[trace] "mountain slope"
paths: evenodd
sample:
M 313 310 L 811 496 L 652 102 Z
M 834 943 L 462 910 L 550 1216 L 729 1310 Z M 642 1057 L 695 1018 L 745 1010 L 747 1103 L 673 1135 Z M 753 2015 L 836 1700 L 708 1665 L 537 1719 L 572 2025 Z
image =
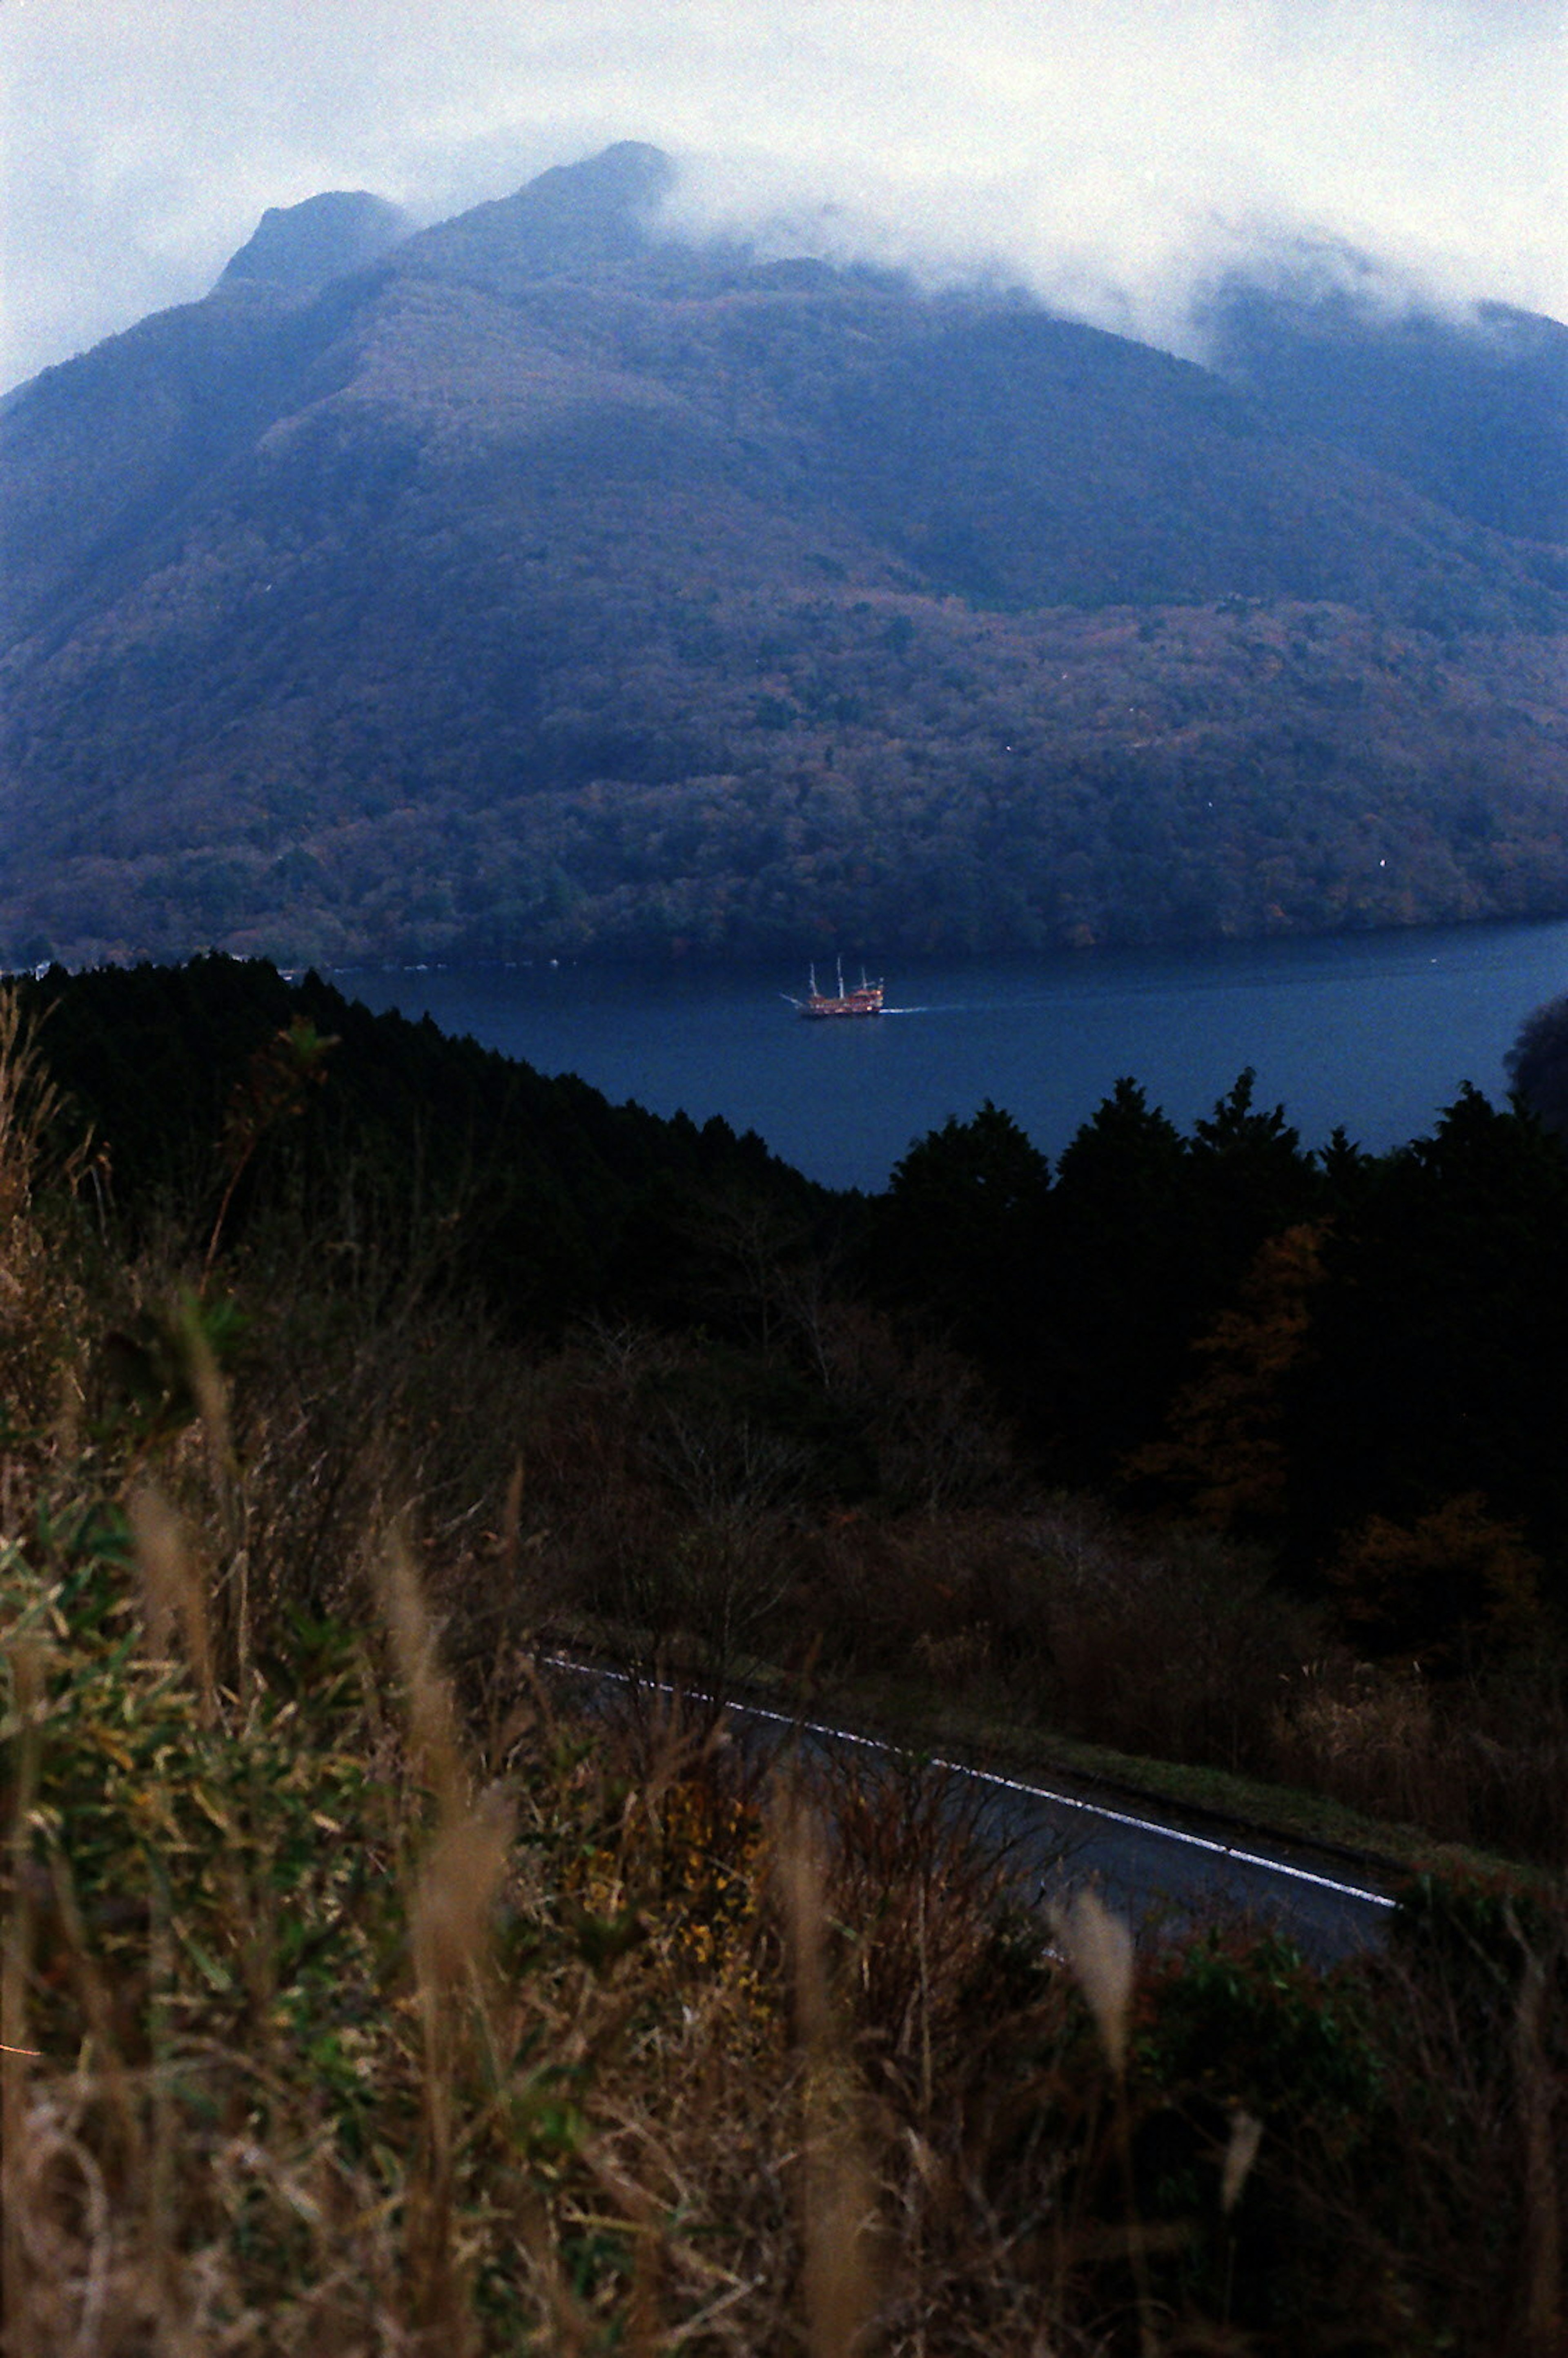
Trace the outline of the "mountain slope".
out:
M 223 290 L 260 286 L 298 295 L 312 293 L 333 279 L 371 265 L 411 231 L 412 223 L 397 208 L 369 193 L 333 191 L 317 196 L 289 208 L 268 208 L 251 240 L 231 258 L 219 282 Z
M 1403 444 L 1382 456 L 1206 371 L 995 293 L 930 297 L 889 276 L 672 243 L 655 227 L 669 168 L 655 150 L 628 146 L 413 237 L 370 200 L 293 208 L 204 302 L 157 317 L 21 390 L 0 418 L 0 503 L 7 543 L 0 783 L 0 953 L 178 951 L 204 941 L 296 958 L 405 954 L 975 944 L 1320 927 L 1568 906 L 1560 552 L 1436 498 Z
M 1562 544 L 1568 540 L 1568 330 L 1555 321 L 1495 303 L 1482 305 L 1469 317 L 1376 300 L 1376 287 L 1316 283 L 1300 273 L 1271 287 L 1234 278 L 1222 285 L 1206 309 L 1213 365 L 1228 380 L 1265 399 L 1275 416 L 1401 477 L 1455 513 L 1506 533 Z

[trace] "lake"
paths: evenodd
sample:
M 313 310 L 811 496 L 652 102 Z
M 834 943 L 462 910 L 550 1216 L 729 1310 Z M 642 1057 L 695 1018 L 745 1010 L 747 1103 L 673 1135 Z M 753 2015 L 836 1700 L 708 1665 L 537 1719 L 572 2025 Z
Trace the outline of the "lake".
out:
M 808 1023 L 795 1016 L 784 995 L 804 991 L 806 974 L 777 967 L 653 971 L 587 964 L 340 970 L 333 981 L 373 1009 L 423 1015 L 548 1073 L 575 1072 L 612 1098 L 757 1130 L 777 1153 L 827 1184 L 879 1189 L 910 1142 L 954 1114 L 968 1118 L 987 1097 L 1008 1110 L 1046 1152 L 1056 1153 L 1122 1075 L 1132 1075 L 1182 1127 L 1209 1109 L 1248 1064 L 1256 1067 L 1259 1101 L 1282 1104 L 1309 1145 L 1322 1144 L 1336 1123 L 1374 1151 L 1422 1134 L 1466 1078 L 1499 1101 L 1506 1088 L 1502 1059 L 1530 1010 L 1568 990 L 1568 921 L 1144 951 L 1093 951 L 978 960 L 901 958 L 885 968 L 889 1011 L 880 1019 Z

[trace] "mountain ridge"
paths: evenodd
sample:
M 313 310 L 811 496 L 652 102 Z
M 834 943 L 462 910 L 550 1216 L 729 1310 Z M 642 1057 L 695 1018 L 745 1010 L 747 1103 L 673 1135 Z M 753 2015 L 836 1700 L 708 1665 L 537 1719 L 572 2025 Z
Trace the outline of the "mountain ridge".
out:
M 633 142 L 384 247 L 319 286 L 232 282 L 35 380 L 0 419 L 0 510 L 6 530 L 0 951 L 85 957 L 218 945 L 301 957 L 769 950 L 842 940 L 926 946 L 1292 930 L 1568 907 L 1563 838 L 1565 552 L 1432 496 L 1433 449 L 1414 405 L 1379 467 L 1366 455 L 1375 338 L 1341 334 L 1361 375 L 1325 434 L 1324 368 L 1306 419 L 1238 378 L 1325 322 L 1231 302 L 1230 373 L 1220 374 L 990 289 L 927 295 L 896 276 L 681 243 L 656 218 L 668 160 Z M 309 249 L 323 221 L 307 206 L 269 220 Z M 390 228 L 373 199 L 334 230 Z
M 414 225 L 406 214 L 387 200 L 365 191 L 329 191 L 287 208 L 268 208 L 252 236 L 230 259 L 218 281 L 218 288 L 261 286 L 290 293 L 313 293 L 331 280 L 370 265 L 412 233 Z

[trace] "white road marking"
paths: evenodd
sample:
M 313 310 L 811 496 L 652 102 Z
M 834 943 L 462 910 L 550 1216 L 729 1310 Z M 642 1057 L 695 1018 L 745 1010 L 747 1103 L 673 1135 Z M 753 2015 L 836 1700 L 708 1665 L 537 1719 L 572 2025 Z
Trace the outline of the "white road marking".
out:
M 1108 1823 L 1281 1876 L 1371 1906 L 1391 1910 L 1399 1904 L 1387 1895 L 1193 1833 L 959 1761 L 931 1755 L 932 1767 L 1022 1796 L 1099 1818 Z M 723 1709 L 738 1716 L 750 1716 L 887 1756 L 896 1748 L 886 1742 L 851 1730 L 806 1720 L 758 1704 L 726 1702 Z M 590 1678 L 607 1678 L 626 1685 L 642 1683 L 663 1694 L 688 1692 L 697 1701 L 711 1703 L 715 1699 L 698 1690 L 679 1690 L 667 1682 L 652 1679 L 637 1681 L 629 1673 L 582 1663 L 565 1656 L 552 1655 L 544 1658 L 552 1666 Z

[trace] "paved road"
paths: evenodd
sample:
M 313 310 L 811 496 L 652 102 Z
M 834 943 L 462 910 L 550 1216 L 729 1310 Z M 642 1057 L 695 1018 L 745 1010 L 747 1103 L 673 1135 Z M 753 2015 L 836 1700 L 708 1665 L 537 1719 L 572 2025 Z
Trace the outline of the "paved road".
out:
M 1277 1925 L 1322 1963 L 1382 1942 L 1393 1902 L 1376 1877 L 1326 1853 L 1151 1813 L 1150 1806 L 939 1758 L 931 1764 L 975 1790 L 981 1826 L 1005 1844 L 1026 1895 L 1046 1901 L 1089 1881 L 1110 1905 L 1150 1930 L 1179 1928 L 1221 1909 Z M 891 1760 L 893 1747 L 827 1722 L 804 1721 L 758 1704 L 730 1702 L 725 1714 L 739 1733 Z M 557 1670 L 609 1683 L 631 1684 L 625 1674 L 553 1656 Z

